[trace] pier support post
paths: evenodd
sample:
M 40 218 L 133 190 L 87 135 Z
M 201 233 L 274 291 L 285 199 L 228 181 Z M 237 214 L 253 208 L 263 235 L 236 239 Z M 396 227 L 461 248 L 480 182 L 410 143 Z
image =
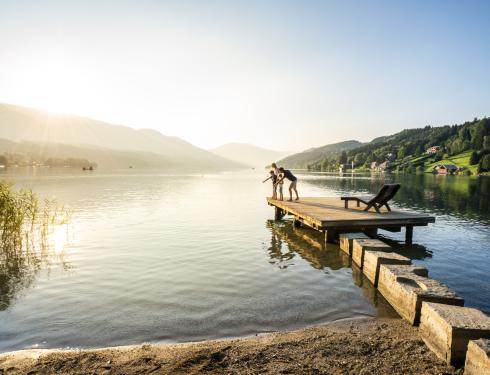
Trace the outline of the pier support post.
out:
M 283 210 L 281 208 L 277 207 L 275 207 L 275 220 L 281 220 L 283 218 L 284 214 Z
M 365 230 L 364 228 L 364 233 L 368 236 L 372 238 L 377 238 L 378 228 L 366 228 Z
M 405 237 L 405 244 L 408 245 L 412 245 L 413 243 L 413 225 L 408 225 L 406 226 Z
M 337 237 L 338 233 L 337 230 L 331 229 L 329 230 L 327 230 L 327 242 L 332 243 L 336 243 L 337 241 Z
M 324 236 L 324 241 L 325 245 L 328 243 L 336 243 L 337 236 L 338 232 L 336 230 L 332 229 L 328 230 L 323 230 Z
M 300 228 L 302 225 L 301 221 L 300 221 L 295 217 L 293 220 L 293 226 L 296 228 Z

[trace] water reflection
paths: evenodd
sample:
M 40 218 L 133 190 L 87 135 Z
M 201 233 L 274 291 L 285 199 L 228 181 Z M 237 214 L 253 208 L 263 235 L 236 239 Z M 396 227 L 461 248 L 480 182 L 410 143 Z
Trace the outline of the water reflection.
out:
M 319 270 L 324 270 L 327 274 L 329 270 L 337 270 L 341 268 L 348 268 L 351 264 L 348 256 L 338 250 L 338 246 L 333 244 L 328 244 L 324 245 L 323 237 L 319 232 L 306 228 L 295 228 L 291 221 L 284 220 L 280 221 L 268 220 L 266 226 L 270 229 L 272 234 L 270 247 L 268 248 L 271 264 L 275 264 L 280 268 L 286 268 L 293 263 L 292 261 L 295 256 L 298 256 L 309 263 L 312 267 Z
M 356 285 L 361 288 L 364 295 L 377 308 L 379 316 L 388 317 L 398 317 L 398 315 L 392 307 L 373 285 L 365 276 L 360 268 L 354 263 L 352 263 L 352 277 L 355 284 Z
M 397 241 L 393 239 L 383 236 L 381 233 L 378 237 L 384 242 L 391 246 L 393 249 L 393 251 L 408 258 L 412 260 L 424 260 L 432 257 L 433 253 L 423 245 L 419 244 L 406 245 L 404 241 Z
M 353 263 L 348 255 L 341 251 L 338 245 L 328 243 L 325 246 L 322 234 L 309 228 L 296 228 L 291 221 L 285 220 L 280 221 L 268 220 L 266 226 L 271 230 L 271 245 L 268 249 L 270 259 L 270 263 L 276 265 L 280 268 L 286 268 L 290 265 L 295 264 L 291 261 L 297 255 L 307 262 L 315 269 L 322 270 L 327 274 L 331 271 L 339 270 L 343 268 L 352 268 L 352 277 L 355 285 L 361 288 L 364 296 L 376 307 L 378 316 L 383 317 L 399 317 L 391 306 L 362 273 L 362 271 Z M 414 249 L 406 249 L 410 252 Z
M 406 175 L 375 174 L 371 175 L 356 175 L 352 178 L 342 178 L 331 176 L 307 176 L 302 177 L 310 184 L 328 190 L 334 194 L 339 194 L 353 192 L 360 192 L 373 194 L 377 193 L 383 184 L 396 182 L 401 184 L 401 188 L 394 200 L 397 206 L 443 214 L 457 215 L 467 219 L 482 221 L 486 223 L 490 223 L 490 178 L 484 176 L 480 177 L 454 176 L 440 176 L 428 174 Z
M 38 274 L 42 271 L 49 273 L 54 266 L 60 266 L 65 271 L 69 270 L 73 267 L 65 259 L 69 235 L 69 228 L 66 223 L 62 224 L 51 223 L 48 228 L 44 227 L 38 232 L 34 226 L 29 232 L 23 233 L 23 241 L 13 241 L 3 236 L 0 242 L 0 311 L 6 310 L 14 301 L 17 296 L 24 290 L 34 286 Z

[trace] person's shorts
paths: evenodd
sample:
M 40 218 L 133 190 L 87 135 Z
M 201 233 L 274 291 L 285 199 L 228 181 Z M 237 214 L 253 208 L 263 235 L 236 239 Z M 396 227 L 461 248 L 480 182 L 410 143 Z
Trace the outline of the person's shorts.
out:
M 297 180 L 293 181 L 292 181 L 289 186 L 289 190 L 290 189 L 296 188 Z

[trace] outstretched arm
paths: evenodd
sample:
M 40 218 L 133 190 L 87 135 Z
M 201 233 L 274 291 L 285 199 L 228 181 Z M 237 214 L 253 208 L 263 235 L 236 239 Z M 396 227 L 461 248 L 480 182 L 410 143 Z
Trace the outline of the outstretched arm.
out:
M 261 182 L 264 183 L 268 180 L 272 178 L 272 177 L 273 176 L 269 177 L 263 181 Z

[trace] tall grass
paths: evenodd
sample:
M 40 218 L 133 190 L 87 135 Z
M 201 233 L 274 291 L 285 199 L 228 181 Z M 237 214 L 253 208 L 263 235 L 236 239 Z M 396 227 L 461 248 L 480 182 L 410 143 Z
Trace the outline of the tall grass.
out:
M 31 285 L 35 279 L 35 275 L 42 267 L 50 264 L 50 235 L 54 227 L 68 223 L 70 216 L 69 211 L 57 205 L 55 201 L 45 200 L 41 202 L 38 196 L 29 189 L 15 190 L 12 185 L 0 182 L 0 310 L 5 309 L 10 303 L 13 297 L 21 290 Z

